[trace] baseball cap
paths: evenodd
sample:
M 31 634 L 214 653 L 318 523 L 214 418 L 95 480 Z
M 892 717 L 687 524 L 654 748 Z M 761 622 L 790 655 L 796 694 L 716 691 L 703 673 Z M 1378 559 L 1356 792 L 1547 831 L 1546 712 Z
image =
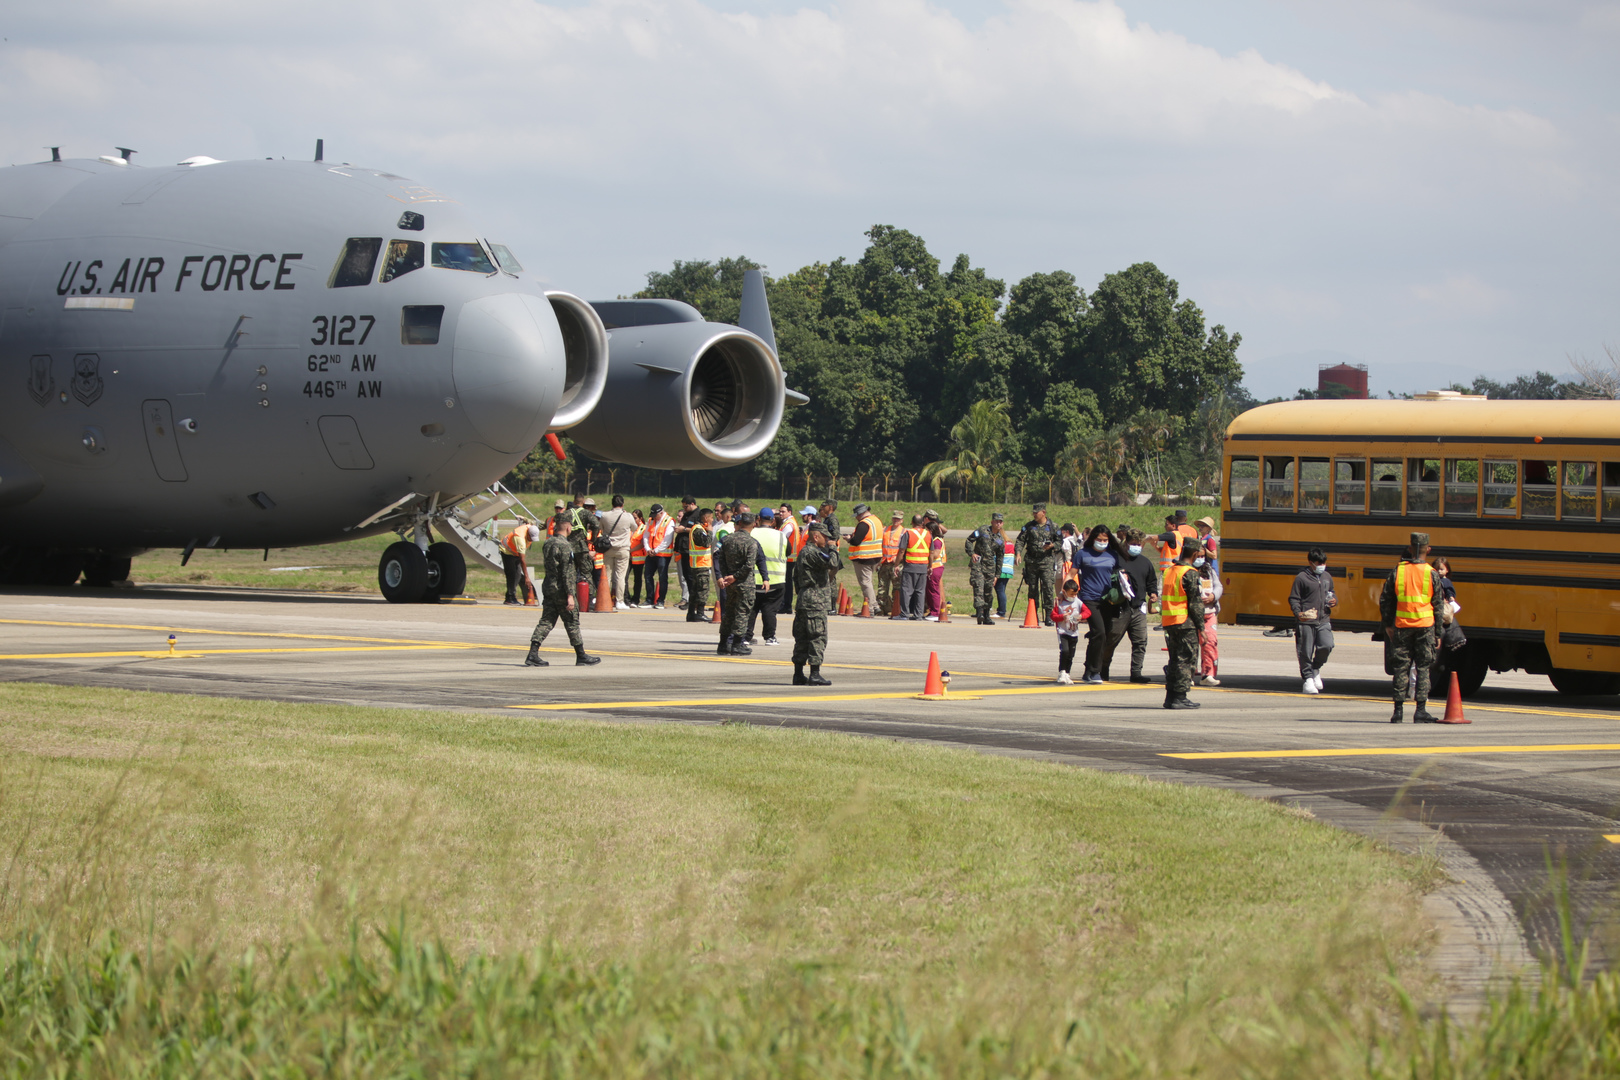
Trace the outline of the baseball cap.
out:
M 806 505 L 801 511 L 801 515 L 813 515 L 819 513 L 815 507 Z
M 589 508 L 594 508 L 597 506 L 593 498 L 586 498 L 582 505 Z
M 566 504 L 564 500 L 559 499 L 554 504 L 554 510 L 561 510 L 566 508 Z
M 903 519 L 904 515 L 903 511 L 899 509 L 894 509 L 891 515 L 891 519 Z
M 774 512 L 768 508 L 762 508 L 757 515 L 758 520 L 774 520 Z

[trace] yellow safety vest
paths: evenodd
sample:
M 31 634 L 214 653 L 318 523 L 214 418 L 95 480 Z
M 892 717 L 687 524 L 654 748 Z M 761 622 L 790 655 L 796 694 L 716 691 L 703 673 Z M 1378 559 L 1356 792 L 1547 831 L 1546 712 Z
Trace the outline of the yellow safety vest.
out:
M 712 568 L 712 548 L 709 543 L 700 547 L 694 539 L 690 541 L 689 552 L 690 560 L 692 569 L 702 569 L 706 570 Z M 696 536 L 696 531 L 688 536 Z M 712 532 L 708 535 L 712 538 Z
M 929 564 L 929 541 L 930 537 L 926 530 L 918 528 L 907 529 L 907 541 L 905 553 L 905 563 L 910 564 Z
M 1188 595 L 1186 587 L 1186 574 L 1194 571 L 1192 567 L 1176 564 L 1166 572 L 1161 600 L 1161 615 L 1162 625 L 1166 627 L 1180 625 L 1188 621 Z
M 647 553 L 645 545 L 646 525 L 640 525 L 632 534 L 630 549 L 630 559 L 632 564 L 641 565 L 645 563 Z
M 848 556 L 853 560 L 868 560 L 881 558 L 883 553 L 883 536 L 881 523 L 874 515 L 868 514 L 860 518 L 857 523 L 865 522 L 867 526 L 866 538 L 858 545 L 851 545 Z
M 768 582 L 759 579 L 757 567 L 754 572 L 755 584 L 774 587 L 783 584 L 786 578 L 786 538 L 773 528 L 755 529 L 754 539 L 759 544 L 764 557 Z
M 1433 586 L 1431 568 L 1425 562 L 1403 562 L 1398 566 L 1395 576 L 1395 627 L 1400 628 L 1429 627 L 1433 626 Z
M 943 538 L 931 539 L 930 569 L 944 567 L 947 560 L 946 545 Z

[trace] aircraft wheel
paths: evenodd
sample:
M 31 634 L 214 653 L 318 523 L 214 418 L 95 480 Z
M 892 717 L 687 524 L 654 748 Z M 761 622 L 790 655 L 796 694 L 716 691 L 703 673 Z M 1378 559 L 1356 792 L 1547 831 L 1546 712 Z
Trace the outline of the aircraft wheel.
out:
M 414 543 L 401 541 L 388 546 L 380 562 L 378 574 L 379 588 L 390 603 L 413 603 L 421 600 L 427 588 L 428 570 L 428 559 Z
M 1549 676 L 1554 686 L 1560 693 L 1568 695 L 1604 695 L 1620 693 L 1620 674 L 1554 668 Z
M 84 585 L 95 587 L 109 587 L 115 582 L 128 580 L 132 563 L 131 558 L 100 555 L 87 560 L 84 571 Z
M 436 602 L 442 597 L 460 596 L 464 592 L 467 574 L 465 559 L 463 553 L 448 541 L 431 544 L 426 554 L 427 564 L 427 585 L 422 598 L 424 602 Z

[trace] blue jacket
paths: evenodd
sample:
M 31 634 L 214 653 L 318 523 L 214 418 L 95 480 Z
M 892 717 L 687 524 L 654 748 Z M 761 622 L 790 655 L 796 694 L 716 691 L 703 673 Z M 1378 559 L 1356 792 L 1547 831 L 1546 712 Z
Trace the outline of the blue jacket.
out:
M 1090 548 L 1077 549 L 1075 563 L 1080 575 L 1080 598 L 1089 603 L 1097 602 L 1108 589 L 1109 582 L 1117 564 L 1117 557 L 1109 550 L 1099 554 Z

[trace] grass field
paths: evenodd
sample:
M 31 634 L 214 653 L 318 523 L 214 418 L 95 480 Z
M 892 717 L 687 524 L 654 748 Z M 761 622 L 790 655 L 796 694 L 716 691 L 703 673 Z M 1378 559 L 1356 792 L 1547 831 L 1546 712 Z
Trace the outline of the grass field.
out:
M 1506 993 L 1476 1022 L 1458 1026 L 1425 1008 L 1419 893 L 1434 884 L 1434 869 L 1280 807 L 1222 792 L 931 747 L 733 723 L 705 726 L 611 724 L 266 703 L 8 683 L 0 686 L 0 827 L 8 842 L 0 892 L 0 1075 L 21 1076 L 1138 1077 L 1604 1077 L 1620 1069 L 1620 982 L 1549 971 L 1545 984 Z
M 0 985 L 0 1071 L 43 1074 L 77 1060 L 88 1076 L 168 1071 L 392 1073 L 419 1059 L 426 1075 L 520 1060 L 579 1075 L 1029 1075 L 1080 1072 L 1234 1075 L 1255 1055 L 1340 1053 L 1309 1031 L 1330 1016 L 1347 1031 L 1394 1005 L 1385 975 L 1413 972 L 1424 938 L 1416 903 L 1429 869 L 1287 810 L 1225 793 L 926 747 L 737 724 L 705 727 L 618 725 L 220 700 L 30 685 L 0 685 L 0 736 L 6 752 L 0 819 L 10 843 L 0 914 L 5 980 Z
M 398 537 L 389 535 L 305 548 L 271 549 L 267 561 L 262 551 L 195 550 L 187 566 L 180 566 L 178 550 L 153 551 L 135 559 L 131 576 L 135 582 L 198 584 L 302 590 L 353 592 L 380 595 L 376 569 L 383 550 Z M 1084 529 L 1101 522 L 1114 527 L 1124 522 L 1151 532 L 1161 528 L 1165 507 L 1052 507 L 1054 522 L 1074 521 Z M 1005 512 L 1010 534 L 1030 518 L 1028 506 L 979 504 L 929 505 L 938 510 L 949 528 L 971 528 L 988 523 L 992 510 Z M 971 614 L 972 604 L 960 540 L 951 540 L 945 581 L 946 595 L 956 615 Z M 466 594 L 482 599 L 500 599 L 504 593 L 504 578 L 495 572 L 470 564 Z M 524 494 L 521 498 L 531 511 L 546 514 L 557 496 Z M 839 516 L 841 528 L 847 533 L 855 524 L 847 503 Z M 886 525 L 893 504 L 874 504 L 874 511 Z M 1194 506 L 1188 513 L 1195 519 L 1209 512 L 1219 519 L 1219 511 Z M 853 571 L 842 574 L 846 588 L 854 589 Z M 642 499 L 630 505 L 646 509 L 656 500 Z M 902 505 L 908 514 L 926 507 Z M 1008 586 L 1009 599 L 1016 587 L 1016 581 Z

